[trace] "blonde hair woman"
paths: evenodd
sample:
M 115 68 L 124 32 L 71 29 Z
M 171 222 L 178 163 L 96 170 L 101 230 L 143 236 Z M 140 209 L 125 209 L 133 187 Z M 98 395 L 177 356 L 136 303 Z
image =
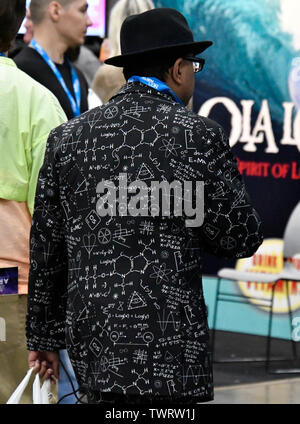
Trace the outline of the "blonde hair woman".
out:
M 105 40 L 102 49 L 101 61 L 103 61 L 111 57 L 121 54 L 120 41 L 120 30 L 123 22 L 128 16 L 142 13 L 148 10 L 155 9 L 152 0 L 119 0 L 112 9 L 110 16 L 108 39 Z M 94 91 L 100 98 L 103 103 L 106 103 L 125 83 L 122 68 L 118 68 L 105 64 L 100 67 L 94 79 L 92 87 Z

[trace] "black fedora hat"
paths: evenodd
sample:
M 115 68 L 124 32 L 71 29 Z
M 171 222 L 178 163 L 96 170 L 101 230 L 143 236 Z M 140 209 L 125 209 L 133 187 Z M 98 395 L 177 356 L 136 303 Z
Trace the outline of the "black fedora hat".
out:
M 149 60 L 153 63 L 154 60 L 167 56 L 169 57 L 184 54 L 199 54 L 212 45 L 212 41 L 205 41 L 195 42 L 192 32 L 185 17 L 175 9 L 169 8 L 158 8 L 150 10 L 138 15 L 129 16 L 122 25 L 121 30 L 121 55 L 107 59 L 105 63 L 119 67 L 123 67 L 126 65 L 131 64 L 138 60 L 144 61 Z

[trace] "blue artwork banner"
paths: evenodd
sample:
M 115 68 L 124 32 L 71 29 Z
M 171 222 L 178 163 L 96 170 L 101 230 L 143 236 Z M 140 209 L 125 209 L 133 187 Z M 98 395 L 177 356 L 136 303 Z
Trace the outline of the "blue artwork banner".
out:
M 210 324 L 215 305 L 215 276 L 220 268 L 227 267 L 242 269 L 246 267 L 263 272 L 279 272 L 283 261 L 283 236 L 288 221 L 300 198 L 300 1 L 296 0 L 154 0 L 155 6 L 175 8 L 185 16 L 193 32 L 195 41 L 208 40 L 213 41 L 213 45 L 200 55 L 206 61 L 203 71 L 197 74 L 193 108 L 195 113 L 211 118 L 223 126 L 229 138 L 231 148 L 237 158 L 240 170 L 253 203 L 262 218 L 265 242 L 260 251 L 248 262 L 218 260 L 212 257 L 205 258 L 204 273 L 211 278 L 203 279 L 210 316 Z M 234 314 L 232 304 L 222 305 L 221 320 L 215 327 L 224 330 L 266 335 L 268 312 L 253 302 L 236 308 L 239 310 Z M 279 284 L 275 292 L 276 303 L 274 333 L 276 337 L 290 338 L 286 290 Z M 270 287 L 250 282 L 228 282 L 223 282 L 233 293 L 248 296 L 250 293 L 263 298 L 270 296 Z M 300 283 L 292 281 L 288 285 L 294 317 L 300 315 Z M 300 266 L 299 256 L 287 259 L 293 260 L 298 271 Z
M 155 0 L 156 7 L 174 7 L 186 17 L 193 31 L 195 40 L 211 40 L 214 44 L 201 55 L 206 61 L 204 69 L 197 77 L 194 99 L 194 111 L 203 116 L 207 116 L 221 124 L 230 138 L 230 145 L 238 160 L 240 169 L 254 204 L 262 218 L 265 237 L 282 237 L 286 223 L 292 211 L 300 199 L 300 115 L 298 111 L 300 104 L 300 33 L 299 25 L 300 2 L 292 0 L 248 0 L 244 2 L 237 0 Z

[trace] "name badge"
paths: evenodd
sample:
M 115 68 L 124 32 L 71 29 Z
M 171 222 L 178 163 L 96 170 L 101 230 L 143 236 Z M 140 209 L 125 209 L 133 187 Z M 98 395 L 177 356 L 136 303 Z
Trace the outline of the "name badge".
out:
M 9 295 L 18 294 L 18 270 L 17 266 L 12 268 L 0 268 L 0 295 Z

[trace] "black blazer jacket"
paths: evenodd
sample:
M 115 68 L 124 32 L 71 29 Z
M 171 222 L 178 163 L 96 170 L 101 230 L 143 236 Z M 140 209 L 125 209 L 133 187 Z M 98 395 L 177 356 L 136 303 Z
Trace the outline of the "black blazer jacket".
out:
M 219 256 L 237 258 L 252 256 L 261 243 L 260 220 L 252 206 L 227 139 L 221 127 L 211 120 L 198 116 L 176 102 L 169 96 L 139 83 L 129 83 L 106 104 L 86 113 L 53 130 L 49 138 L 44 163 L 39 176 L 31 236 L 31 266 L 30 270 L 27 327 L 28 349 L 39 351 L 53 351 L 67 347 L 81 389 L 137 395 L 176 397 L 193 397 L 196 403 L 213 399 L 212 368 L 208 340 L 207 312 L 203 296 L 201 273 L 203 252 L 208 252 Z M 139 181 L 148 184 L 152 181 L 204 181 L 204 221 L 201 227 L 186 227 L 185 216 L 161 216 L 101 216 L 100 210 L 104 207 L 113 210 L 112 202 L 97 190 L 99 183 L 105 181 L 107 194 L 111 194 L 111 183 L 118 187 L 121 174 L 128 179 L 128 185 Z M 132 195 L 127 197 L 114 204 L 124 211 Z

